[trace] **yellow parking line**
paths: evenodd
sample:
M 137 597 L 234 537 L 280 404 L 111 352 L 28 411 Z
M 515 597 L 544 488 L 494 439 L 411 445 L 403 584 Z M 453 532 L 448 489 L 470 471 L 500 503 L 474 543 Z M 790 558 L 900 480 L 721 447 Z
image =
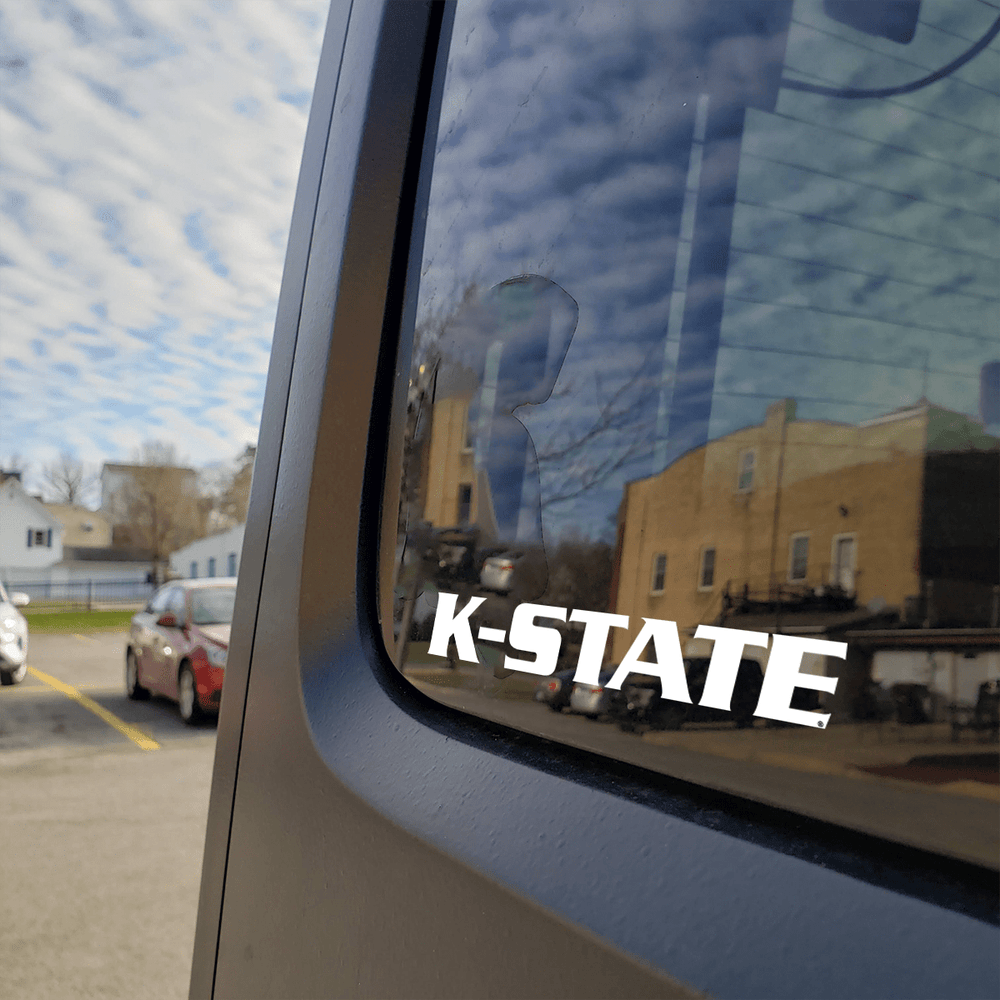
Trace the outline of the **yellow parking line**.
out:
M 123 721 L 74 687 L 63 682 L 54 677 L 29 666 L 28 671 L 32 676 L 75 701 L 99 717 L 114 729 L 134 742 L 144 750 L 159 750 L 160 745 L 137 728 Z
M 96 644 L 97 640 L 85 635 L 73 633 L 73 637 L 80 640 L 91 643 Z

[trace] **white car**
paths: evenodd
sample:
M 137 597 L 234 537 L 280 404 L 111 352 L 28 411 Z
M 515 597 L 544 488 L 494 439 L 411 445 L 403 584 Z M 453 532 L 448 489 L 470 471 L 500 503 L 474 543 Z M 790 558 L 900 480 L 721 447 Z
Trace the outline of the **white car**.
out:
M 483 589 L 494 591 L 505 596 L 512 588 L 516 562 L 520 557 L 520 553 L 504 552 L 486 558 L 483 563 L 480 575 L 480 584 Z
M 29 603 L 30 598 L 25 593 L 8 593 L 0 582 L 0 682 L 4 685 L 13 685 L 23 680 L 27 672 L 28 629 L 26 620 L 17 608 Z

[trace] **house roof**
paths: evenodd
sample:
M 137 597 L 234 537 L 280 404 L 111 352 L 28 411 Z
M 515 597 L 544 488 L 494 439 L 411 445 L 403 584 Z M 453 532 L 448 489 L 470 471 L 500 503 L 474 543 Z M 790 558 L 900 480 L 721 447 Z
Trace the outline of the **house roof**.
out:
M 54 529 L 63 530 L 65 525 L 48 511 L 44 503 L 27 493 L 18 477 L 7 475 L 0 483 L 0 491 L 4 492 L 13 497 L 18 497 L 23 504 L 32 510 L 32 516 L 37 518 L 43 523 Z

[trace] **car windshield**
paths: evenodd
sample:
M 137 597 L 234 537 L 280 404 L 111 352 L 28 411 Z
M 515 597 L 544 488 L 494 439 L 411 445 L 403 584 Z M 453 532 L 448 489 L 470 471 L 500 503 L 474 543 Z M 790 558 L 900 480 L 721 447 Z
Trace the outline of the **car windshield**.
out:
M 191 609 L 192 621 L 199 625 L 226 624 L 231 623 L 233 612 L 235 596 L 235 587 L 216 587 L 191 591 Z

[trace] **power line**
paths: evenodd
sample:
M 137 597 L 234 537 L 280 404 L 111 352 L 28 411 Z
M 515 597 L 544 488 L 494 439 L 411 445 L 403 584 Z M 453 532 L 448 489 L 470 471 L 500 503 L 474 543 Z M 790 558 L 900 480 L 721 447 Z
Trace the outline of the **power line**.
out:
M 823 261 L 795 257 L 778 253 L 742 247 L 731 244 L 729 251 L 739 253 L 812 266 L 845 273 L 932 291 L 940 289 L 940 284 L 933 285 L 891 275 L 873 272 Z M 1000 304 L 1000 298 L 975 292 L 964 291 L 948 292 L 948 294 L 977 299 L 987 302 Z
M 1000 181 L 1000 177 L 988 173 L 947 159 L 918 152 L 896 144 L 879 140 L 827 124 L 820 125 L 816 122 L 776 110 L 768 113 L 778 118 L 782 118 L 815 128 L 822 129 L 833 134 L 845 136 L 859 142 L 894 150 L 908 156 L 921 159 L 959 171 L 972 174 L 994 182 Z M 973 129 L 973 126 L 965 126 L 957 120 L 943 119 L 953 124 Z M 921 113 L 919 109 L 912 109 L 904 105 L 902 106 Z M 986 131 L 984 134 L 996 137 Z
M 995 264 L 1000 263 L 1000 259 L 978 251 L 968 250 L 920 240 L 910 237 L 842 222 L 817 213 L 803 212 L 741 198 L 736 203 L 758 208 L 768 210 L 834 226 L 919 246 L 936 251 L 976 258 Z
M 949 117 L 923 107 L 890 98 L 882 98 L 886 104 L 903 109 L 910 113 L 944 122 L 950 125 L 959 127 L 993 139 L 999 139 L 1000 135 L 988 129 L 954 118 Z M 831 79 L 813 71 L 803 70 L 794 71 L 811 80 L 821 81 L 825 83 L 834 83 Z
M 761 305 L 782 309 L 795 309 L 859 320 L 870 323 L 879 323 L 908 330 L 912 329 L 953 336 L 961 338 L 996 345 L 997 337 L 985 337 L 945 328 L 912 323 L 902 323 L 876 316 L 872 316 L 810 305 L 762 300 L 734 294 L 727 293 L 725 297 L 729 300 Z
M 797 402 L 804 402 L 861 407 L 872 409 L 882 408 L 886 404 L 879 402 L 869 402 L 821 397 L 814 397 L 795 395 L 793 399 Z M 723 390 L 717 388 L 713 390 L 713 395 L 718 395 L 739 398 L 763 399 L 775 402 L 787 397 L 774 393 L 762 393 L 742 392 L 731 390 Z
M 963 35 L 957 32 L 944 28 L 939 25 L 926 20 L 922 18 L 918 18 L 918 23 L 930 29 L 950 36 L 966 42 L 970 44 L 975 43 L 978 39 Z M 984 51 L 992 55 L 1000 56 L 1000 53 L 994 49 L 987 48 Z
M 887 88 L 871 89 L 817 87 L 801 81 L 782 78 L 781 87 L 816 93 L 826 96 L 851 99 L 883 98 L 913 92 L 951 75 L 981 52 L 1000 31 L 1000 16 L 981 39 L 964 53 L 943 67 L 921 78 L 906 84 Z M 993 92 L 956 76 L 955 81 L 993 96 Z M 823 34 L 847 41 L 833 32 L 800 22 L 796 22 Z M 872 52 L 886 59 L 886 55 L 856 42 L 849 42 L 859 49 Z M 915 63 L 890 54 L 894 60 L 923 69 Z
M 737 350 L 816 358 L 826 360 L 841 361 L 888 368 L 901 371 L 910 371 L 925 372 L 924 366 L 905 365 L 855 356 L 828 354 L 822 352 L 757 345 L 749 345 L 720 340 L 719 347 Z M 973 381 L 978 381 L 979 373 L 961 372 L 943 369 L 928 369 L 927 373 L 967 379 Z
M 994 223 L 1000 222 L 1000 218 L 976 211 L 918 196 L 905 191 L 887 187 L 867 181 L 863 181 L 810 166 L 802 165 L 744 150 L 742 156 L 829 178 L 852 185 L 878 191 L 909 200 L 915 203 L 932 205 L 950 212 L 958 212 Z

